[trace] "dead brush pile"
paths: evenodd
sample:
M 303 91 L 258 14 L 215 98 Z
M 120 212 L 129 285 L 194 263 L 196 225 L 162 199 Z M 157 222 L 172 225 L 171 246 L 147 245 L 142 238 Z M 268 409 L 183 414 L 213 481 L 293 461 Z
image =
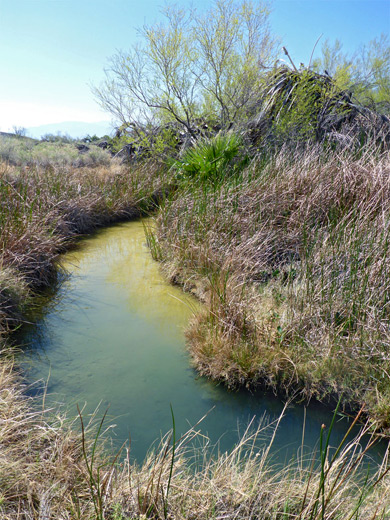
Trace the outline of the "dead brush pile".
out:
M 286 392 L 322 398 L 341 396 L 345 404 L 356 407 L 364 403 L 375 425 L 389 432 L 390 425 L 389 277 L 390 157 L 388 152 L 380 154 L 371 147 L 359 157 L 348 151 L 337 153 L 314 146 L 304 152 L 281 151 L 266 162 L 256 160 L 234 183 L 230 178 L 218 186 L 187 185 L 162 207 L 158 222 L 158 248 L 171 278 L 198 292 L 207 301 L 207 310 L 195 320 L 188 332 L 191 352 L 196 366 L 201 373 L 229 384 L 264 385 Z
M 268 74 L 248 124 L 242 126 L 242 130 L 252 143 L 279 150 L 282 145 L 294 148 L 299 144 L 304 146 L 309 141 L 330 143 L 339 149 L 358 149 L 365 143 L 375 143 L 376 147 L 383 149 L 388 148 L 390 141 L 390 121 L 388 117 L 377 112 L 375 106 L 369 107 L 360 103 L 349 90 L 339 88 L 334 78 L 327 74 L 321 74 L 306 68 L 295 70 L 285 66 L 280 66 Z

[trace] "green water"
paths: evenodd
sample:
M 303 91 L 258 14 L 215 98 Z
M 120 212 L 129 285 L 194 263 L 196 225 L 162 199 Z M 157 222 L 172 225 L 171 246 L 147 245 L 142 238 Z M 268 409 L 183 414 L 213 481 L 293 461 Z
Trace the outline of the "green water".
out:
M 23 331 L 24 354 L 23 363 L 29 382 L 39 380 L 47 382 L 46 405 L 64 404 L 71 415 L 76 416 L 78 403 L 86 417 L 99 406 L 101 414 L 108 408 L 108 422 L 117 425 L 112 433 L 115 444 L 120 444 L 131 436 L 133 457 L 141 460 L 152 443 L 171 428 L 170 403 L 174 411 L 178 433 L 185 431 L 206 413 L 213 409 L 201 425 L 202 431 L 208 434 L 213 442 L 219 441 L 221 449 L 230 449 L 252 417 L 256 416 L 255 423 L 264 416 L 268 420 L 274 420 L 281 412 L 284 404 L 272 395 L 263 393 L 231 392 L 197 375 L 191 367 L 183 331 L 198 303 L 179 289 L 168 284 L 161 275 L 159 265 L 153 260 L 146 246 L 143 225 L 138 221 L 109 227 L 81 241 L 78 249 L 63 255 L 62 262 L 69 274 L 52 299 L 48 298 L 34 324 Z M 275 443 L 275 457 L 282 460 L 294 454 L 301 444 L 304 409 L 302 405 L 292 405 L 282 421 Z M 331 412 L 322 406 L 312 404 L 307 410 L 305 442 L 309 450 L 316 444 L 322 423 L 330 424 Z M 341 439 L 348 426 L 347 421 L 336 422 L 333 443 Z M 30 390 L 31 394 L 42 392 L 42 383 L 35 383 Z

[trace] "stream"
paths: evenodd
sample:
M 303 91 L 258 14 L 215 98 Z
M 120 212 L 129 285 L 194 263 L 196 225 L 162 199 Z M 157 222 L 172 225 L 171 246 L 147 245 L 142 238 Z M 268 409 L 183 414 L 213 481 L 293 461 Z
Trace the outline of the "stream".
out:
M 46 407 L 62 405 L 71 417 L 77 415 L 77 404 L 82 408 L 85 420 L 99 406 L 98 417 L 108 410 L 106 424 L 116 424 L 110 433 L 116 447 L 131 437 L 131 457 L 141 462 L 150 446 L 172 427 L 170 404 L 174 413 L 177 435 L 184 432 L 204 415 L 209 413 L 198 428 L 223 450 L 231 449 L 254 415 L 254 427 L 261 421 L 275 421 L 283 409 L 283 403 L 271 393 L 246 391 L 230 392 L 224 387 L 197 375 L 191 364 L 185 345 L 184 329 L 199 304 L 194 298 L 168 283 L 161 274 L 159 264 L 153 260 L 147 247 L 142 221 L 132 221 L 100 230 L 90 237 L 81 240 L 76 249 L 62 255 L 61 263 L 69 274 L 52 296 L 47 298 L 34 317 L 32 324 L 23 328 L 20 341 L 23 345 L 22 367 L 30 384 L 29 394 L 45 394 Z M 291 404 L 282 420 L 273 445 L 273 455 L 276 462 L 283 462 L 296 455 L 301 445 L 305 410 L 303 405 Z M 331 424 L 332 411 L 318 403 L 311 403 L 306 410 L 304 442 L 309 452 L 317 445 L 321 424 Z M 336 420 L 332 438 L 333 446 L 341 440 L 349 425 L 348 419 Z

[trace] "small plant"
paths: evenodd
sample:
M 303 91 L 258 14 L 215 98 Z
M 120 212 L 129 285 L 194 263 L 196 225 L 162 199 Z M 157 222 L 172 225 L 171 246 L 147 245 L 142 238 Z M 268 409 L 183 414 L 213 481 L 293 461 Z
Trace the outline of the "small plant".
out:
M 108 463 L 99 459 L 96 463 L 98 446 L 102 432 L 104 422 L 107 414 L 107 409 L 98 426 L 91 448 L 90 455 L 88 452 L 86 435 L 86 431 L 82 414 L 78 405 L 77 408 L 81 424 L 82 450 L 84 460 L 88 475 L 90 492 L 96 515 L 96 520 L 105 520 L 105 505 L 115 470 L 115 465 L 123 449 L 124 445 L 119 449 L 112 461 Z
M 241 172 L 248 163 L 248 156 L 243 155 L 241 142 L 237 134 L 231 133 L 219 134 L 216 137 L 198 142 L 194 147 L 187 150 L 184 154 L 182 158 L 174 163 L 174 167 L 178 172 L 177 178 L 185 182 L 189 181 L 201 184 L 208 183 L 217 184 Z
M 27 129 L 23 127 L 19 126 L 13 126 L 13 130 L 15 135 L 18 137 L 25 137 L 27 133 Z
M 172 420 L 172 432 L 163 439 L 160 449 L 153 461 L 150 476 L 147 482 L 146 489 L 142 490 L 138 486 L 138 497 L 139 513 L 150 517 L 158 515 L 157 511 L 160 509 L 160 502 L 162 505 L 162 510 L 165 520 L 168 520 L 168 513 L 169 495 L 172 479 L 175 462 L 175 454 L 177 446 L 176 439 L 176 431 L 175 420 L 172 405 L 170 405 Z M 164 482 L 167 478 L 164 489 Z M 186 433 L 185 437 L 189 436 Z
M 157 236 L 154 228 L 148 225 L 143 222 L 143 227 L 147 245 L 151 253 L 153 259 L 157 261 L 161 261 L 163 257 L 162 256 L 162 250 L 159 244 Z

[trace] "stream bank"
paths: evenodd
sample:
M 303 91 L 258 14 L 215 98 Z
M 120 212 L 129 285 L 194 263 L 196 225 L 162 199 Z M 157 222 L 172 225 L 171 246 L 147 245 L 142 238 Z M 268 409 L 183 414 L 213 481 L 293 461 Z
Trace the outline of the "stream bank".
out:
M 63 255 L 59 261 L 68 274 L 54 298 L 50 298 L 33 324 L 23 330 L 24 354 L 19 360 L 31 383 L 39 379 L 44 384 L 32 386 L 31 393 L 44 393 L 47 407 L 56 407 L 62 403 L 70 417 L 77 415 L 77 404 L 86 418 L 99 407 L 101 413 L 108 409 L 108 422 L 116 425 L 111 433 L 115 445 L 119 446 L 131 436 L 132 442 L 131 456 L 141 463 L 150 447 L 172 426 L 170 408 L 172 404 L 178 435 L 182 435 L 203 416 L 208 415 L 198 428 L 214 443 L 219 442 L 220 451 L 230 450 L 238 443 L 249 422 L 256 428 L 260 422 L 274 422 L 283 410 L 283 403 L 269 392 L 230 391 L 225 387 L 196 374 L 186 350 L 184 332 L 191 317 L 201 309 L 198 301 L 167 282 L 161 273 L 159 264 L 152 259 L 146 244 L 144 229 L 150 223 L 146 220 L 118 224 L 101 230 L 79 242 L 77 248 Z M 317 445 L 322 424 L 330 425 L 333 411 L 313 401 L 306 410 L 303 405 L 291 404 L 282 421 L 273 445 L 273 457 L 280 462 L 290 459 L 300 450 L 304 434 L 305 452 L 311 453 Z M 336 421 L 331 442 L 336 445 L 340 442 L 349 426 L 348 421 Z M 259 447 L 269 442 L 267 437 L 259 440 Z

